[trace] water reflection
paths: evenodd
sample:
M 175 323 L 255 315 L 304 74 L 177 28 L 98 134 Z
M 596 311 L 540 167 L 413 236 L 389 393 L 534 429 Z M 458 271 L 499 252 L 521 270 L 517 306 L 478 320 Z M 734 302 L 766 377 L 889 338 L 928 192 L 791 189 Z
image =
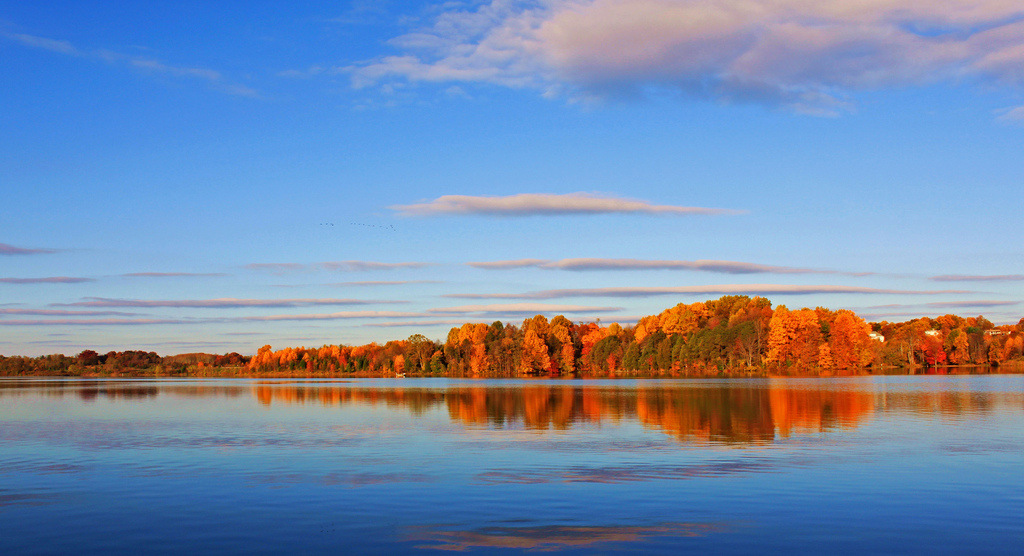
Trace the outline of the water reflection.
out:
M 855 426 L 875 411 L 875 394 L 867 391 L 823 389 L 795 389 L 758 383 L 740 383 L 736 385 L 684 386 L 641 386 L 634 388 L 562 385 L 532 385 L 510 387 L 464 386 L 445 389 L 331 387 L 318 385 L 256 385 L 254 394 L 261 404 L 286 403 L 316 403 L 324 405 L 342 405 L 348 403 L 383 404 L 394 407 L 403 407 L 417 414 L 442 405 L 452 420 L 473 426 L 508 428 L 521 427 L 528 430 L 565 430 L 584 423 L 598 424 L 604 421 L 637 420 L 646 427 L 659 430 L 684 441 L 708 441 L 734 443 L 753 443 L 770 442 L 778 435 L 785 437 L 794 432 L 823 432 L 839 427 Z
M 1024 398 L 1021 394 L 993 393 L 970 391 L 947 390 L 939 392 L 907 392 L 885 393 L 882 398 L 886 410 L 908 412 L 923 415 L 937 415 L 948 418 L 993 412 L 999 405 L 1014 405 L 1019 409 L 1024 409 Z
M 603 419 L 617 420 L 628 415 L 635 415 L 635 393 L 628 390 L 536 385 L 493 389 L 473 387 L 449 389 L 445 400 L 449 416 L 454 420 L 471 425 L 511 427 L 520 425 L 529 430 L 566 430 L 575 424 L 587 422 L 599 422 Z
M 50 504 L 56 502 L 59 497 L 53 493 L 9 493 L 0 489 L 0 509 L 6 506 L 25 505 L 41 505 Z
M 644 425 L 661 430 L 684 441 L 706 441 L 713 440 L 736 443 L 768 442 L 774 439 L 775 433 L 769 390 L 763 388 L 741 387 L 730 388 L 670 390 L 658 389 L 642 389 L 638 391 L 637 416 Z
M 115 388 L 91 386 L 79 389 L 77 393 L 80 398 L 86 401 L 94 400 L 101 396 L 113 399 L 122 399 L 129 400 L 136 399 L 153 398 L 157 396 L 159 392 L 158 388 L 154 386 L 146 387 L 125 387 Z
M 653 480 L 672 479 L 676 480 L 771 472 L 779 470 L 778 462 L 767 459 L 745 458 L 686 465 L 662 465 L 639 463 L 632 463 L 627 466 L 608 466 L 600 467 L 580 465 L 490 471 L 479 474 L 476 478 L 480 482 L 488 484 L 534 484 L 557 483 L 590 483 L 615 484 Z
M 236 385 L 206 384 L 191 382 L 175 382 L 152 380 L 28 379 L 0 379 L 0 399 L 30 396 L 51 398 L 76 397 L 84 401 L 92 401 L 100 399 L 119 400 L 143 400 L 155 398 L 162 395 L 191 398 L 210 397 L 240 397 L 249 395 L 248 389 Z
M 772 418 L 773 425 L 781 436 L 787 437 L 794 433 L 808 433 L 829 431 L 838 427 L 847 428 L 855 427 L 870 417 L 876 410 L 876 396 L 873 392 L 838 390 L 818 388 L 794 389 L 787 388 L 775 381 L 767 391 L 768 402 Z
M 549 526 L 519 527 L 488 527 L 475 530 L 452 531 L 441 529 L 424 529 L 408 535 L 411 541 L 430 542 L 416 548 L 464 551 L 473 548 L 502 548 L 526 550 L 551 551 L 583 547 L 612 542 L 625 542 L 634 543 L 658 537 L 689 537 L 702 536 L 712 532 L 722 530 L 722 526 L 698 523 L 669 523 L 652 526 Z
M 405 408 L 416 414 L 420 414 L 430 408 L 443 402 L 445 395 L 443 390 L 390 388 L 368 388 L 346 387 L 333 384 L 318 384 L 294 385 L 269 382 L 257 383 L 253 390 L 255 397 L 261 405 L 270 406 L 274 403 L 301 404 L 318 404 L 328 406 L 338 406 L 346 404 L 364 404 L 375 405 L 382 404 L 390 407 Z
M 212 381 L 64 380 L 0 381 L 0 398 L 32 395 L 49 397 L 74 396 L 88 403 L 100 399 L 119 401 L 146 401 L 160 396 L 253 398 L 266 409 L 278 404 L 341 407 L 349 405 L 387 406 L 420 415 L 433 410 L 446 412 L 450 420 L 471 427 L 522 429 L 533 431 L 561 431 L 584 425 L 633 421 L 683 441 L 737 444 L 769 443 L 796 434 L 810 434 L 860 426 L 880 413 L 895 412 L 950 418 L 990 413 L 1002 404 L 1019 410 L 1024 408 L 1024 396 L 1019 392 L 1002 392 L 966 387 L 929 387 L 929 383 L 912 382 L 799 380 L 773 379 L 742 381 L 643 381 L 620 385 L 606 382 L 500 382 L 496 383 L 428 382 L 371 383 L 352 381 Z

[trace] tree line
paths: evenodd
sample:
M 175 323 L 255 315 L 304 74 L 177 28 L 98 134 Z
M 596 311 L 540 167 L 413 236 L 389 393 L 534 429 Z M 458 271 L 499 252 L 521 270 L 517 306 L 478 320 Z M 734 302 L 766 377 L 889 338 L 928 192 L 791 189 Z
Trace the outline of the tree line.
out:
M 289 347 L 278 350 L 263 345 L 252 358 L 233 353 L 223 355 L 191 354 L 162 357 L 153 352 L 130 351 L 101 354 L 87 350 L 74 357 L 52 355 L 35 358 L 0 356 L 0 375 L 111 373 L 147 369 L 166 374 L 215 374 L 226 371 L 249 375 L 326 376 L 345 374 L 360 376 L 408 375 L 513 377 L 526 375 L 609 376 L 624 373 L 667 374 L 671 376 L 703 376 L 732 373 L 814 374 L 824 372 L 907 367 L 957 365 L 999 365 L 1024 362 L 1024 318 L 1016 325 L 996 326 L 986 318 L 949 315 L 898 322 L 868 322 L 851 311 L 821 308 L 792 310 L 761 297 L 724 296 L 716 300 L 676 305 L 657 314 L 643 317 L 634 325 L 574 323 L 562 315 L 549 319 L 541 315 L 527 318 L 519 325 L 507 323 L 467 323 L 451 329 L 443 342 L 415 334 L 406 339 L 355 346 L 327 345 L 317 348 Z
M 656 315 L 643 317 L 633 326 L 575 323 L 560 315 L 549 320 L 541 315 L 525 319 L 520 326 L 500 322 L 468 323 L 451 329 L 443 343 L 418 334 L 402 340 L 356 346 L 335 345 L 316 348 L 286 348 L 276 351 L 264 345 L 245 367 L 252 374 L 277 373 L 389 375 L 393 374 L 506 377 L 537 374 L 606 376 L 627 372 L 692 376 L 704 376 L 732 372 L 761 372 L 795 374 L 850 370 L 949 365 L 997 365 L 1021 361 L 1024 348 L 1024 318 L 1016 325 L 995 326 L 983 316 L 966 318 L 952 315 L 899 322 L 867 322 L 852 311 L 821 308 L 790 310 L 784 304 L 773 309 L 770 301 L 762 297 L 726 296 L 719 299 L 673 306 Z
M 161 356 L 154 352 L 129 350 L 120 352 L 112 351 L 102 354 L 92 350 L 84 350 L 77 355 L 71 356 L 56 354 L 34 357 L 15 356 L 11 357 L 0 356 L 0 376 L 76 376 L 84 374 L 138 374 L 142 372 L 167 375 L 186 375 L 199 374 L 205 369 L 242 368 L 251 358 L 233 352 L 222 355 L 199 353 Z

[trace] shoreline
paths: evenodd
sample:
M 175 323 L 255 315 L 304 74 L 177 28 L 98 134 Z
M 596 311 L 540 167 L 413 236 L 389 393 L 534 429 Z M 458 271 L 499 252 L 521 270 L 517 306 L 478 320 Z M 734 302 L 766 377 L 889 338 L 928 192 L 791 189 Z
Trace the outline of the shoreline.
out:
M 392 373 L 327 373 L 281 372 L 259 373 L 245 372 L 243 367 L 224 367 L 224 372 L 217 372 L 210 368 L 188 372 L 169 373 L 148 369 L 112 371 L 94 370 L 76 373 L 0 374 L 0 379 L 19 378 L 34 378 L 137 379 L 148 378 L 177 379 L 200 378 L 229 379 L 370 379 L 440 378 L 484 380 L 596 380 L 635 379 L 698 379 L 721 378 L 748 379 L 763 378 L 830 378 L 884 376 L 925 376 L 1024 375 L 1024 364 L 1005 364 L 998 367 L 982 365 L 915 367 L 898 367 L 839 371 L 783 372 L 774 372 L 766 370 L 738 370 L 713 373 L 658 371 L 653 372 L 623 371 L 610 374 L 542 374 L 507 376 L 483 374 L 461 376 L 442 374 L 407 374 L 399 377 Z

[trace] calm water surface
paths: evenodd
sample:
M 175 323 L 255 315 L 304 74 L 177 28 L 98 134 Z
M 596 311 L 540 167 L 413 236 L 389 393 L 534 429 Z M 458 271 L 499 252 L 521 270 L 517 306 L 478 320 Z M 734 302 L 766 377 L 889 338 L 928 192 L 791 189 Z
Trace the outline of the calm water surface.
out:
M 107 553 L 401 553 L 449 550 L 510 553 L 544 550 L 584 553 L 651 552 L 890 554 L 1019 554 L 1024 540 L 1024 376 L 981 376 L 659 381 L 261 380 L 0 380 L 0 554 Z

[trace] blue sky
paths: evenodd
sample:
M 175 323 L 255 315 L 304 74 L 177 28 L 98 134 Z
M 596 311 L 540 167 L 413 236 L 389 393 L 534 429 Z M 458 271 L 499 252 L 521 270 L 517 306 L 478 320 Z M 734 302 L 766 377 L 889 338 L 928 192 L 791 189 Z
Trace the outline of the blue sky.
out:
M 254 353 L 257 347 L 365 343 L 423 334 L 442 340 L 452 325 L 564 313 L 573 321 L 629 322 L 667 307 L 737 293 L 766 295 L 776 304 L 853 309 L 870 320 L 899 320 L 952 313 L 1015 323 L 1024 313 L 1024 237 L 1019 214 L 1024 195 L 1024 9 L 1017 1 L 770 0 L 691 2 L 686 0 L 498 1 L 490 2 L 1 2 L 0 12 L 0 353 L 29 355 L 97 349 Z

